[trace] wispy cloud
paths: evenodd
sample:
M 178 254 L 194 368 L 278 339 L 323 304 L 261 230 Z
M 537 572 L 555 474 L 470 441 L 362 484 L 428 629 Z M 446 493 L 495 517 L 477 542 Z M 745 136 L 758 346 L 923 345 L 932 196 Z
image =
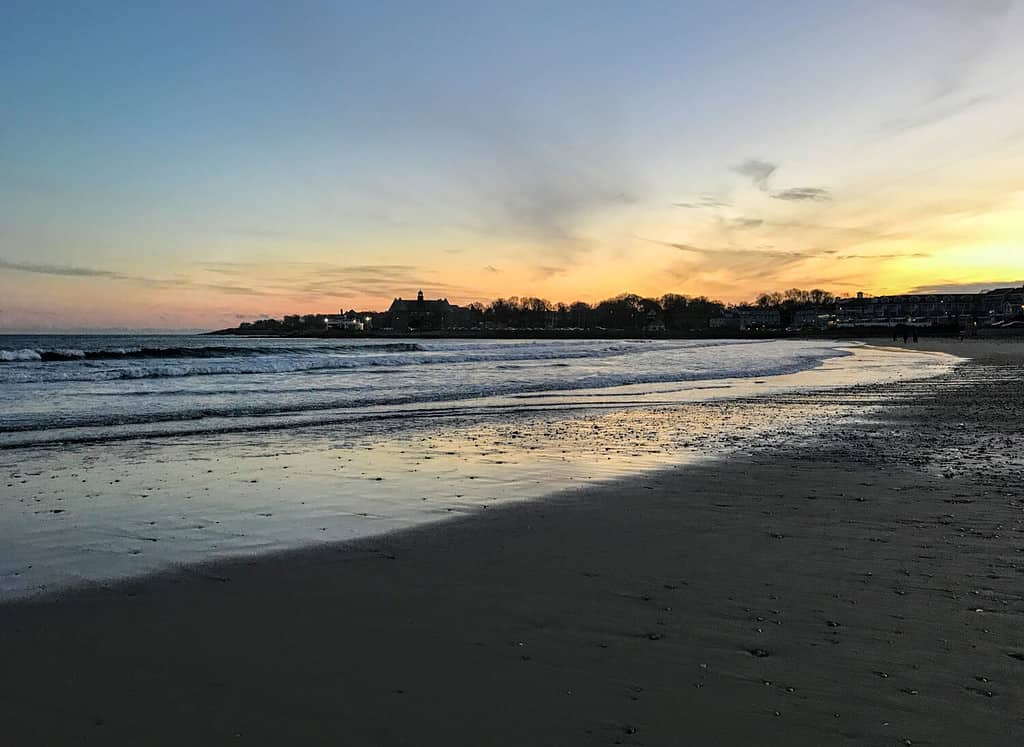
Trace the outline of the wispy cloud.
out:
M 972 76 L 998 48 L 998 39 L 1004 28 L 1007 15 L 1012 11 L 1017 0 L 901 0 L 903 4 L 908 5 L 955 28 L 956 33 L 939 58 L 934 75 L 935 79 L 935 89 L 928 100 L 936 101 L 957 95 L 970 86 Z
M 200 290 L 235 296 L 260 296 L 299 300 L 321 298 L 343 295 L 386 296 L 422 288 L 443 293 L 467 293 L 467 288 L 434 279 L 431 272 L 414 265 L 388 264 L 335 265 L 327 263 L 293 262 L 279 265 L 239 262 L 208 262 L 195 265 L 198 276 L 180 275 L 165 277 L 146 277 L 97 268 L 37 263 L 16 262 L 0 259 L 0 269 L 46 275 L 125 282 L 160 290 Z M 247 280 L 247 282 L 212 282 L 203 278 L 203 272 Z
M 534 276 L 544 279 L 563 274 L 567 272 L 567 268 L 563 266 L 539 266 L 534 269 Z
M 731 167 L 733 171 L 750 179 L 753 186 L 775 199 L 790 201 L 825 201 L 831 199 L 831 193 L 826 189 L 819 187 L 797 187 L 773 190 L 771 182 L 780 167 L 777 163 L 754 158 L 750 158 L 738 165 Z
M 894 135 L 901 134 L 933 125 L 953 118 L 967 111 L 993 100 L 992 94 L 980 94 L 963 98 L 951 100 L 947 98 L 935 99 L 923 105 L 919 111 L 907 116 L 887 121 L 882 126 L 883 132 Z
M 467 293 L 468 288 L 434 279 L 432 272 L 418 266 L 393 264 L 337 265 L 326 263 L 295 263 L 281 266 L 259 266 L 253 271 L 261 276 L 270 272 L 277 276 L 274 287 L 282 293 L 298 298 L 326 298 L 343 296 L 386 297 L 407 294 L 419 289 L 433 293 Z
M 240 226 L 222 229 L 221 233 L 227 235 L 238 236 L 251 239 L 270 240 L 308 241 L 307 237 L 288 231 L 279 229 L 254 226 Z
M 827 189 L 814 187 L 796 187 L 770 193 L 772 198 L 781 200 L 792 201 L 827 201 L 832 199 L 831 193 Z
M 702 247 L 691 244 L 656 241 L 654 242 L 689 253 L 719 258 L 749 258 L 782 259 L 790 260 L 807 258 L 811 255 L 801 252 L 770 249 L 753 249 L 726 247 L 716 248 Z
M 754 186 L 763 191 L 768 191 L 769 187 L 769 180 L 778 168 L 778 164 L 755 158 L 751 158 L 733 167 L 733 171 L 750 179 Z
M 761 280 L 775 277 L 788 268 L 796 266 L 810 259 L 810 255 L 801 252 L 762 247 L 754 248 L 732 247 L 707 247 L 686 243 L 654 241 L 659 244 L 681 251 L 686 257 L 670 268 L 669 272 L 678 278 L 692 281 L 712 279 L 720 281 L 724 276 L 733 281 Z
M 974 293 L 983 292 L 999 288 L 1017 288 L 1024 287 L 1024 278 L 1015 280 L 1002 280 L 967 283 L 961 283 L 954 281 L 947 281 L 934 284 L 918 286 L 911 289 L 909 293 Z
M 198 283 L 190 281 L 185 281 L 182 287 L 195 287 L 230 295 L 259 296 L 272 295 L 263 290 L 248 286 L 213 283 Z
M 680 202 L 672 203 L 672 206 L 687 209 L 710 208 L 718 208 L 729 207 L 733 204 L 730 200 L 710 194 L 705 193 L 699 196 L 696 201 Z
M 638 203 L 646 192 L 645 179 L 635 171 L 632 160 L 618 153 L 622 139 L 612 117 L 586 132 L 550 122 L 525 120 L 516 111 L 491 109 L 443 123 L 444 128 L 460 135 L 460 154 L 453 168 L 458 170 L 465 193 L 458 196 L 458 204 L 449 225 L 489 237 L 512 238 L 536 252 L 562 260 L 593 250 L 598 243 L 587 230 L 593 217 L 610 214 Z M 449 208 L 440 205 L 441 213 Z
M 703 289 L 712 290 L 716 287 L 733 287 L 736 283 L 749 284 L 754 282 L 763 283 L 775 283 L 800 259 L 788 259 L 751 257 L 736 259 L 738 258 L 723 258 L 712 263 L 704 262 L 695 264 L 683 262 L 670 266 L 666 271 L 670 276 L 680 280 L 698 284 Z
M 58 276 L 106 278 L 127 279 L 125 275 L 112 271 L 96 268 L 36 263 L 13 262 L 0 258 L 0 269 L 6 269 L 20 272 Z
M 922 14 L 922 23 L 939 24 L 956 32 L 948 36 L 948 43 L 936 60 L 933 71 L 933 84 L 923 97 L 907 99 L 911 109 L 909 113 L 883 122 L 880 129 L 883 135 L 896 136 L 942 123 L 999 98 L 1003 94 L 993 93 L 979 76 L 988 61 L 1008 44 L 1018 44 L 1015 38 L 1008 32 L 1007 18 L 1018 0 L 900 0 Z
M 789 231 L 817 233 L 823 232 L 838 237 L 845 237 L 862 241 L 871 241 L 883 239 L 901 239 L 907 237 L 908 233 L 889 230 L 887 226 L 873 223 L 858 225 L 834 225 L 814 223 L 799 221 L 767 221 L 766 225 L 770 227 Z
M 824 258 L 841 260 L 862 259 L 884 260 L 889 259 L 917 259 L 933 256 L 927 252 L 910 252 L 875 254 L 864 252 L 851 252 L 840 249 L 827 249 L 821 248 L 801 251 L 775 248 L 771 246 L 762 245 L 757 247 L 706 247 L 685 243 L 648 240 L 683 252 L 721 259 L 744 259 L 779 260 L 790 262 L 807 259 L 819 259 Z
M 828 253 L 836 255 L 836 259 L 844 260 L 857 259 L 880 260 L 918 258 L 927 258 L 933 255 L 926 252 L 898 253 L 874 254 L 864 253 L 851 253 L 841 254 L 836 250 L 830 250 Z
M 756 228 L 761 226 L 765 223 L 763 219 L 746 218 L 740 217 L 741 218 L 736 218 L 729 221 L 729 225 L 734 228 L 743 230 Z

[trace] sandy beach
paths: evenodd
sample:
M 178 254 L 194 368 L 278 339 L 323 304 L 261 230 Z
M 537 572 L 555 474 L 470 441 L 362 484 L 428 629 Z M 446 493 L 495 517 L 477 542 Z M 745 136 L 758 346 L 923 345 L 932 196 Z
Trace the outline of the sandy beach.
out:
M 396 3 L 396 2 L 0 2 L 0 555 L 0 747 L 483 747 L 1024 746 L 1024 43 L 1024 0 L 909 0 L 865 2 Z
M 925 341 L 918 346 L 975 358 L 944 379 L 886 385 L 897 396 L 890 407 L 856 422 L 844 421 L 810 441 L 757 450 L 708 464 L 654 472 L 436 525 L 318 550 L 207 565 L 144 580 L 0 607 L 0 731 L 6 744 L 344 745 L 1019 744 L 1024 740 L 1024 431 L 1024 357 L 1021 344 Z

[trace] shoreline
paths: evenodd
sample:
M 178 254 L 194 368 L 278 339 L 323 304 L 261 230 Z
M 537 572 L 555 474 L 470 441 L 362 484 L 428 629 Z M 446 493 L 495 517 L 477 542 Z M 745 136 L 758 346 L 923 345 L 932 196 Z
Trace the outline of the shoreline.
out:
M 0 606 L 0 728 L 15 744 L 320 744 L 672 744 L 680 742 L 785 744 L 1020 743 L 1024 669 L 1024 603 L 1019 592 L 1021 512 L 1020 351 L 985 352 L 911 403 L 899 402 L 863 423 L 843 423 L 808 446 L 738 455 L 721 462 L 664 470 L 459 519 L 336 546 L 212 564 L 45 601 L 31 600 Z M 997 440 L 1007 460 L 989 453 Z
M 198 333 L 198 336 L 266 339 L 355 340 L 365 339 L 434 340 L 688 340 L 696 341 L 730 340 L 833 340 L 841 342 L 891 340 L 893 327 L 856 327 L 842 330 L 833 329 L 816 332 L 794 332 L 778 329 L 757 331 L 695 330 L 684 332 L 663 332 L 647 330 L 574 330 L 570 329 L 444 330 L 420 330 L 409 332 L 377 330 L 355 332 L 341 331 L 249 332 L 232 328 Z M 1021 343 L 1024 339 L 1024 330 L 1017 328 L 982 328 L 977 335 L 965 339 L 987 342 Z M 959 333 L 954 329 L 918 328 L 920 341 L 959 341 Z
M 939 355 L 882 351 L 863 346 L 842 346 L 835 356 L 801 372 L 765 377 L 637 385 L 459 402 L 375 411 L 350 411 L 299 430 L 293 420 L 275 428 L 166 434 L 167 438 L 114 436 L 99 451 L 96 442 L 0 447 L 0 467 L 5 471 L 8 500 L 0 519 L 8 544 L 0 563 L 0 601 L 47 596 L 76 587 L 114 582 L 210 560 L 270 554 L 297 547 L 345 541 L 477 512 L 514 501 L 540 500 L 562 490 L 722 457 L 737 451 L 771 449 L 879 404 L 901 379 L 936 376 L 958 360 Z M 829 390 L 827 402 L 814 393 Z
M 32 441 L 33 429 L 16 429 L 0 433 L 0 450 L 83 444 L 235 433 L 313 428 L 338 422 L 337 413 L 358 410 L 383 417 L 402 418 L 408 417 L 410 403 L 398 399 L 365 402 L 351 407 L 340 404 L 306 408 L 257 411 L 248 416 L 251 421 L 279 419 L 279 423 L 250 423 L 214 429 L 207 424 L 212 421 L 227 421 L 231 416 L 215 413 L 196 419 L 191 417 L 128 421 L 120 425 L 142 427 L 143 422 L 148 429 L 127 435 L 120 433 L 88 433 L 102 429 L 103 425 L 75 424 L 54 428 L 61 437 L 45 434 L 49 440 Z M 856 355 L 858 349 L 877 349 L 900 353 L 948 352 L 953 358 L 959 357 L 957 348 L 940 346 L 934 348 L 877 344 L 857 339 L 847 341 L 829 340 L 846 351 L 818 361 L 818 365 L 793 371 L 770 372 L 743 376 L 686 377 L 574 388 L 526 389 L 490 394 L 475 394 L 442 400 L 424 400 L 411 403 L 417 413 L 487 406 L 495 402 L 507 402 L 528 397 L 535 401 L 600 396 L 614 397 L 638 387 L 650 387 L 654 393 L 667 389 L 707 386 L 730 388 L 768 381 L 795 381 L 801 378 L 808 379 L 804 385 L 811 388 L 856 386 L 859 382 L 826 383 L 812 381 L 817 376 L 834 374 L 824 370 L 833 360 Z M 190 428 L 177 427 L 183 422 L 198 423 Z M 758 342 L 774 342 L 780 340 L 762 340 Z

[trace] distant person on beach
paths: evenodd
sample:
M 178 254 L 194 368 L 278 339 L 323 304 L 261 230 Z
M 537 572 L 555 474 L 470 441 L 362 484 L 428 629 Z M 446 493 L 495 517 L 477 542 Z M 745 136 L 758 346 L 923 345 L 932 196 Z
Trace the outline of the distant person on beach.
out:
M 903 331 L 903 343 L 907 343 L 909 338 L 909 334 L 905 328 Z

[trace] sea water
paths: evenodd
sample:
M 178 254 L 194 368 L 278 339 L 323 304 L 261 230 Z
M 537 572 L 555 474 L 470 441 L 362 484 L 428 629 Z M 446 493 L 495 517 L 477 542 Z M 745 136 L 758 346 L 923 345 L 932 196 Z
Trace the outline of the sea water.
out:
M 196 336 L 8 336 L 0 339 L 0 599 L 50 592 L 79 584 L 118 579 L 219 557 L 273 551 L 376 534 L 614 478 L 808 435 L 834 417 L 861 411 L 873 398 L 848 388 L 932 376 L 948 370 L 954 359 L 823 341 L 274 339 Z M 843 388 L 843 396 L 808 398 L 808 392 Z

